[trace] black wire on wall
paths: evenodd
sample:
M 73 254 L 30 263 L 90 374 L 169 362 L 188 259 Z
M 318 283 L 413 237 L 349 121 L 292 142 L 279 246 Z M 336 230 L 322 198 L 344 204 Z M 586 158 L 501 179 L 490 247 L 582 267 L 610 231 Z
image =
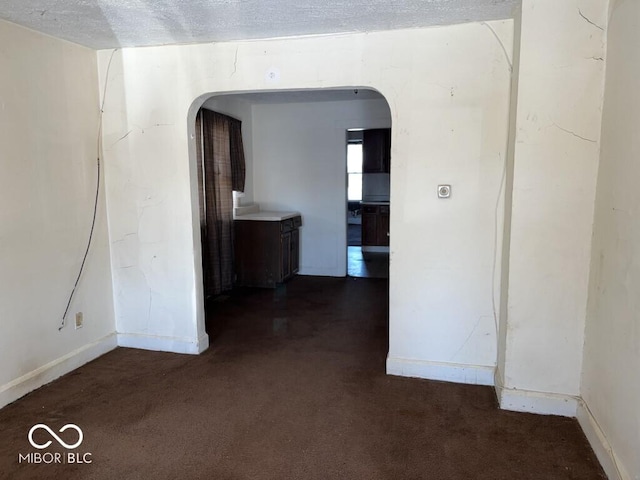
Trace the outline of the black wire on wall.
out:
M 102 140 L 103 114 L 108 84 L 109 72 L 114 55 L 119 49 L 117 48 L 112 51 L 108 64 L 105 76 L 105 80 L 100 111 L 97 145 L 97 174 L 96 189 L 91 226 L 88 239 L 87 244 L 78 274 L 68 300 L 62 317 L 62 321 L 58 331 L 62 330 L 66 325 L 66 318 L 72 301 L 81 278 L 92 243 L 96 220 L 100 189 L 101 177 L 101 162 Z

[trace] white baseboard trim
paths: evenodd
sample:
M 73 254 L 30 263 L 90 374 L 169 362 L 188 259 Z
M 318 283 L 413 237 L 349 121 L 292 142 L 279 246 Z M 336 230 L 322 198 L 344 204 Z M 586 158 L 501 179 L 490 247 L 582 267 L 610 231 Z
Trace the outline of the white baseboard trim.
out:
M 498 403 L 500 403 L 500 393 L 504 387 L 503 386 L 503 378 L 502 373 L 498 365 L 495 369 L 494 376 L 494 387 Z
M 303 276 L 315 276 L 338 277 L 344 277 L 346 274 L 346 263 L 343 269 L 339 269 L 335 267 L 326 268 L 308 267 L 301 266 L 298 272 L 298 275 Z
M 197 353 L 200 354 L 207 350 L 209 347 L 209 338 L 208 334 L 205 333 L 201 333 L 198 339 L 197 348 Z
M 609 480 L 632 480 L 631 476 L 614 453 L 613 449 L 589 408 L 583 400 L 578 403 L 577 412 L 577 419 L 583 431 L 595 453 Z
M 209 340 L 208 335 L 204 334 L 196 339 L 190 338 L 168 337 L 138 334 L 117 333 L 117 344 L 121 347 L 158 351 L 186 354 L 200 354 L 209 347 Z
M 83 346 L 24 375 L 4 385 L 0 386 L 0 408 L 1 408 L 17 400 L 23 396 L 99 357 L 112 350 L 117 347 L 116 333 L 112 333 L 92 343 Z
M 498 383 L 498 378 L 496 378 L 496 392 L 499 404 L 501 409 L 520 412 L 524 412 L 547 415 L 554 415 L 570 417 L 575 417 L 577 408 L 579 401 L 579 397 L 569 395 L 543 392 L 538 392 L 518 389 L 506 388 Z
M 386 363 L 386 370 L 387 374 L 392 375 L 418 378 L 451 382 L 460 383 L 493 386 L 494 382 L 494 367 L 449 363 L 434 362 L 396 357 L 388 356 Z

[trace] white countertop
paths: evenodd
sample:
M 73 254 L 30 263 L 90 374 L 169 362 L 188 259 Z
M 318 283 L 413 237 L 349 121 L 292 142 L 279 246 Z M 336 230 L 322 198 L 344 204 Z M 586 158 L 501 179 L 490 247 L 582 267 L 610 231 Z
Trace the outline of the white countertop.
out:
M 243 220 L 266 221 L 280 221 L 302 215 L 298 212 L 276 211 L 256 211 L 258 212 L 253 212 L 234 216 L 234 220 Z

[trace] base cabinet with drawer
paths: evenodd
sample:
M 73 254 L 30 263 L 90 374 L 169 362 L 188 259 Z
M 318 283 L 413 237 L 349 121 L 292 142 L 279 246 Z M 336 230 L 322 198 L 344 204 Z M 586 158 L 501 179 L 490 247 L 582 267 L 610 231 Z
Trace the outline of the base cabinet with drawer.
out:
M 279 283 L 284 282 L 296 274 L 299 268 L 299 228 L 302 224 L 300 216 L 278 221 L 242 220 L 234 219 L 234 255 L 236 279 L 236 286 L 275 288 Z
M 362 205 L 362 246 L 389 246 L 389 205 Z

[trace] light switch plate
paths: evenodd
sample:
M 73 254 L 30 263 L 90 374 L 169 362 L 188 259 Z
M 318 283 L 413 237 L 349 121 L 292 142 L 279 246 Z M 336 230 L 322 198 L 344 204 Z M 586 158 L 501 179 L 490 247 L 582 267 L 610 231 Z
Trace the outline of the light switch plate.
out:
M 437 193 L 439 198 L 449 198 L 451 195 L 451 185 L 448 185 L 444 184 L 442 185 L 438 185 Z

